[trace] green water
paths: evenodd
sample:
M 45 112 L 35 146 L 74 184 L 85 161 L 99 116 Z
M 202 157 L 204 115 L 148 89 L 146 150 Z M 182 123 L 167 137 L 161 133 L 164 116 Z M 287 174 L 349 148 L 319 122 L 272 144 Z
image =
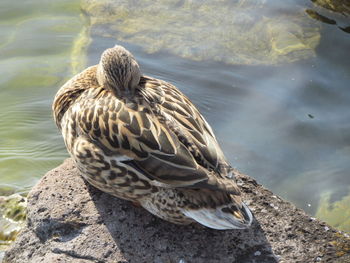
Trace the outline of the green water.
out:
M 50 109 L 53 97 L 57 89 L 71 74 L 71 60 L 73 43 L 84 25 L 80 15 L 80 8 L 79 1 L 51 1 L 47 0 L 27 1 L 13 1 L 1 0 L 0 5 L 0 30 L 1 34 L 0 55 L 0 69 L 1 73 L 0 88 L 0 187 L 8 191 L 12 188 L 16 192 L 28 191 L 43 174 L 60 163 L 67 156 L 64 147 L 53 123 Z
M 212 126 L 230 162 L 242 172 L 247 173 L 272 190 L 293 202 L 298 206 L 340 228 L 350 232 L 350 226 L 348 221 L 350 188 L 350 34 L 346 31 L 350 23 L 348 14 L 342 8 L 338 13 L 316 5 L 307 0 L 273 1 L 230 1 L 234 9 L 239 11 L 231 14 L 228 9 L 220 16 L 220 7 L 213 8 L 211 1 L 204 1 L 208 4 L 205 8 L 197 9 L 198 1 L 178 1 L 174 4 L 167 1 L 158 1 L 156 14 L 144 0 L 144 6 L 125 2 L 118 7 L 118 1 L 98 1 L 99 5 L 87 6 L 91 1 L 84 1 L 58 0 L 54 1 L 44 0 L 10 1 L 0 0 L 0 9 L 0 195 L 8 195 L 14 192 L 25 193 L 49 170 L 61 163 L 68 156 L 61 137 L 52 120 L 51 105 L 54 96 L 59 87 L 85 65 L 97 64 L 101 51 L 117 43 L 122 44 L 132 51 L 139 62 L 144 73 L 169 81 L 179 87 L 199 108 Z M 318 17 L 314 12 L 330 16 L 336 23 Z M 206 22 L 209 16 L 219 20 Z M 235 37 L 235 29 L 242 34 Z M 196 16 L 196 11 L 201 12 L 201 16 Z M 236 19 L 228 19 L 229 14 Z

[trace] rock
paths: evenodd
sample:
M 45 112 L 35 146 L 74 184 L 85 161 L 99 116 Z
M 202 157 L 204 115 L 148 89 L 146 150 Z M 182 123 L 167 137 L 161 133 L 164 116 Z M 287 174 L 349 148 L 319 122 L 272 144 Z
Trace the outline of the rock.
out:
M 87 184 L 79 175 L 71 159 L 67 159 L 62 165 L 46 174 L 28 195 L 27 225 L 10 249 L 5 254 L 5 262 L 34 262 L 184 262 L 331 262 L 350 262 L 350 237 L 311 217 L 258 184 L 255 180 L 245 175 L 239 175 L 238 180 L 248 204 L 257 218 L 249 230 L 218 231 L 206 228 L 198 224 L 182 226 L 172 224 L 155 217 L 142 208 L 132 206 L 130 202 L 118 199 L 102 192 Z

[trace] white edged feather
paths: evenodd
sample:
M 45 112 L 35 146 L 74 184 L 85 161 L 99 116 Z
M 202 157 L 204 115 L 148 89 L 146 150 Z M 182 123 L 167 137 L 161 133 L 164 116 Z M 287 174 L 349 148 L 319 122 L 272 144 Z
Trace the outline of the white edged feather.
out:
M 248 228 L 251 224 L 253 220 L 253 216 L 251 212 L 247 206 L 244 203 L 242 208 L 246 214 L 248 218 L 247 222 L 242 222 L 234 217 L 234 216 L 228 213 L 222 211 L 222 208 L 225 208 L 227 205 L 220 206 L 214 209 L 212 208 L 204 208 L 196 210 L 183 210 L 182 212 L 187 216 L 193 219 L 199 223 L 205 226 L 210 228 L 219 230 L 236 229 L 244 229 Z

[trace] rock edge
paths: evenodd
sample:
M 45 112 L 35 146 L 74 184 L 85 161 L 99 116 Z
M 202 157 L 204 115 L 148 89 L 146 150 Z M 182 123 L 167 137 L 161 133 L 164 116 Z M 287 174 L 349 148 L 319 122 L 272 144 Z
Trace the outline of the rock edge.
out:
M 102 192 L 87 184 L 78 173 L 71 159 L 67 159 L 63 164 L 47 173 L 30 192 L 28 196 L 28 206 L 27 225 L 9 250 L 5 254 L 4 262 L 30 263 L 47 262 L 91 262 L 154 262 L 158 263 L 183 262 L 260 262 L 350 262 L 350 239 L 348 235 L 336 230 L 325 223 L 310 217 L 303 211 L 256 183 L 254 179 L 242 174 L 238 176 L 238 182 L 242 189 L 246 202 L 252 210 L 256 219 L 251 228 L 247 230 L 239 230 L 221 231 L 205 228 L 198 224 L 183 226 L 174 225 L 157 218 L 141 208 L 133 207 L 130 202 L 118 199 Z

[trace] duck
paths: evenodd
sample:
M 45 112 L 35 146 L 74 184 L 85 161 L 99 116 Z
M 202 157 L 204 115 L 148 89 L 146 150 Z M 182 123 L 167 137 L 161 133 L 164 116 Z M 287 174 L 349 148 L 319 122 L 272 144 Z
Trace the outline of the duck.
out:
M 235 179 L 238 171 L 229 164 L 218 143 L 211 127 L 193 103 L 175 86 L 165 81 L 151 77 L 142 74 L 138 63 L 132 54 L 122 46 L 117 45 L 104 51 L 98 64 L 89 67 L 66 82 L 58 91 L 54 99 L 52 108 L 55 123 L 62 134 L 66 148 L 83 178 L 90 184 L 104 192 L 139 205 L 160 218 L 172 223 L 186 225 L 196 222 L 206 227 L 219 230 L 238 229 L 245 229 L 251 226 L 253 219 L 252 213 L 242 199 L 242 195 Z

